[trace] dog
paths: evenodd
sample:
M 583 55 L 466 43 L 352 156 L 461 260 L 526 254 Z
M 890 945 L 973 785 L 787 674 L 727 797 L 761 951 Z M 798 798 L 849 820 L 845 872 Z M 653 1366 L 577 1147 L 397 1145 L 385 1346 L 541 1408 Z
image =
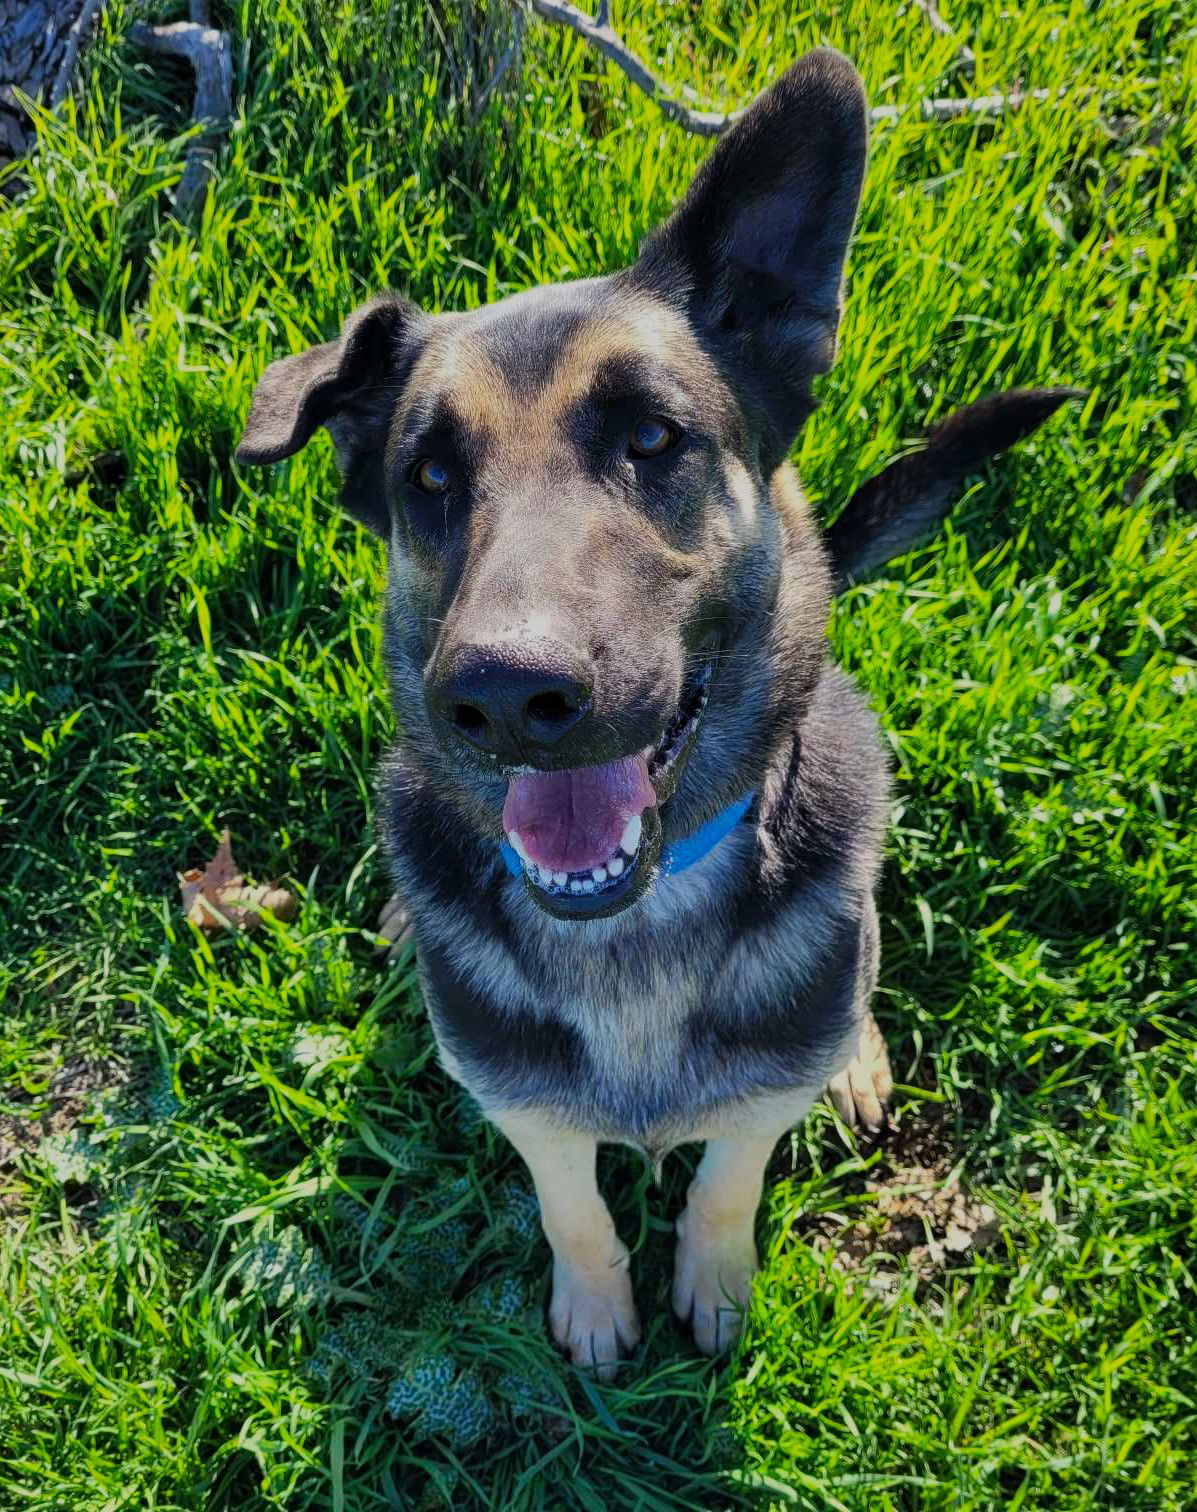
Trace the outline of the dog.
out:
M 429 316 L 393 292 L 350 315 L 337 339 L 269 365 L 256 388 L 237 459 L 275 464 L 327 428 L 338 455 L 344 507 L 388 543 L 384 655 L 400 739 L 380 771 L 379 822 L 398 894 L 387 932 L 413 924 L 422 986 L 441 1059 L 528 1163 L 553 1259 L 550 1327 L 572 1360 L 607 1377 L 640 1337 L 626 1251 L 595 1183 L 598 1142 L 631 1144 L 656 1165 L 681 1142 L 706 1142 L 678 1224 L 672 1306 L 711 1355 L 735 1341 L 755 1270 L 754 1222 L 769 1153 L 827 1086 L 845 1118 L 878 1125 L 891 1087 L 886 1049 L 869 1007 L 880 965 L 876 886 L 887 819 L 889 775 L 876 717 L 828 652 L 826 629 L 834 591 L 914 544 L 942 518 L 962 477 L 1040 424 L 1074 390 L 1013 391 L 954 414 L 927 443 L 861 488 L 824 538 L 787 459 L 834 355 L 843 271 L 865 170 L 868 113 L 859 75 L 839 53 L 819 49 L 798 60 L 720 139 L 674 212 L 647 238 L 634 265 L 609 276 L 534 289 L 470 313 Z

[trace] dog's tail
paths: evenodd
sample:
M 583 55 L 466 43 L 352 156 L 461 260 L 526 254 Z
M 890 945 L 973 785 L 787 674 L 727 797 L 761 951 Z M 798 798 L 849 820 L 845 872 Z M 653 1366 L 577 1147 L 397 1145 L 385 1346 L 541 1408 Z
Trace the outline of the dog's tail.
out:
M 922 541 L 945 517 L 959 484 L 987 460 L 1028 436 L 1065 401 L 1086 397 L 1086 390 L 1068 387 L 1013 390 L 986 398 L 955 412 L 929 431 L 924 446 L 892 463 L 857 489 L 826 534 L 826 543 L 831 554 L 836 592 Z

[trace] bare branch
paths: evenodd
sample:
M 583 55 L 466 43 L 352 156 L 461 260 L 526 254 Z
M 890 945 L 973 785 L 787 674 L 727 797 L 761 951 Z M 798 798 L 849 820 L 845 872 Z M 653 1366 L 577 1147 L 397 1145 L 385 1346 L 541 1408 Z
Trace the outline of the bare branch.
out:
M 938 10 L 935 0 L 911 0 L 916 8 L 923 13 L 933 32 L 940 36 L 956 39 L 955 31 Z M 964 43 L 959 43 L 956 52 L 956 60 L 962 70 L 971 76 L 975 67 L 975 56 L 970 48 Z
M 938 35 L 948 37 L 954 37 L 954 31 L 938 10 L 933 0 L 911 0 L 915 7 L 924 14 L 932 30 Z
M 193 120 L 207 128 L 194 138 L 188 150 L 184 172 L 175 196 L 176 210 L 185 219 L 201 205 L 214 169 L 217 140 L 226 133 L 232 116 L 232 61 L 228 40 L 224 33 L 195 21 L 156 26 L 139 23 L 131 27 L 130 38 L 149 52 L 184 58 L 191 64 L 197 81 Z M 206 0 L 193 0 L 192 13 L 207 11 Z
M 942 122 L 968 117 L 994 117 L 1013 112 L 1029 101 L 1044 101 L 1063 97 L 1067 91 L 1043 89 L 1024 91 L 1016 89 L 1008 94 L 994 93 L 986 96 L 958 98 L 925 99 L 913 105 L 874 106 L 870 113 L 872 121 L 896 120 L 915 110 L 923 120 Z
M 105 0 L 85 0 L 80 13 L 69 30 L 65 50 L 56 75 L 49 102 L 49 109 L 56 112 L 66 98 L 81 47 L 103 8 Z
M 598 19 L 591 18 L 567 0 L 530 0 L 533 9 L 544 18 L 570 28 L 621 69 L 634 85 L 655 101 L 665 116 L 688 131 L 701 136 L 716 136 L 726 130 L 740 112 L 725 113 L 695 111 L 671 96 L 643 62 L 632 52 L 609 24 L 609 4 L 600 5 Z
M 479 119 L 491 94 L 497 89 L 519 52 L 522 43 L 524 22 L 524 11 L 517 9 L 515 16 L 515 23 L 511 42 L 497 62 L 489 80 L 479 93 L 473 111 L 475 120 Z
M 646 64 L 632 52 L 609 24 L 609 0 L 601 4 L 597 18 L 592 19 L 567 0 L 530 0 L 531 7 L 546 20 L 569 27 L 620 68 L 632 83 L 656 103 L 666 117 L 689 132 L 702 136 L 720 136 L 744 111 L 706 112 L 693 110 L 668 93 Z M 871 122 L 893 121 L 913 112 L 925 121 L 949 121 L 965 117 L 990 117 L 1012 112 L 1027 102 L 1060 98 L 1066 91 L 1016 89 L 1008 94 L 996 93 L 981 97 L 926 99 L 907 105 L 877 105 L 870 110 Z M 931 23 L 935 29 L 948 28 L 943 34 L 953 35 L 931 0 L 914 0 L 917 5 L 936 20 Z

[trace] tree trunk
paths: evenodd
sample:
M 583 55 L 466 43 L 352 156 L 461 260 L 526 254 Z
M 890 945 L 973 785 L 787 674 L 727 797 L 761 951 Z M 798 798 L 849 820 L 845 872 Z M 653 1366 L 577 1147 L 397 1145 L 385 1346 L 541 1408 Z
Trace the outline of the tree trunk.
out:
M 0 168 L 25 155 L 34 141 L 33 127 L 16 93 L 17 89 L 49 108 L 57 108 L 68 91 L 82 46 L 87 42 L 102 5 L 102 0 L 0 0 Z M 4 187 L 11 193 L 15 181 L 9 177 Z

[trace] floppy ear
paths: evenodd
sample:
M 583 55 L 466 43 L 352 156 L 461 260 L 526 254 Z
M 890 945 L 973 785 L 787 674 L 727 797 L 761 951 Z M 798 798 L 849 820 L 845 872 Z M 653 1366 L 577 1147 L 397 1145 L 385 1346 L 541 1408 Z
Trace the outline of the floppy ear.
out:
M 376 297 L 349 316 L 338 339 L 271 363 L 258 382 L 236 457 L 242 464 L 276 463 L 298 452 L 322 424 L 333 437 L 343 481 L 341 502 L 361 522 L 384 537 L 389 530 L 384 477 L 386 434 L 404 376 L 413 360 L 421 311 L 400 296 L 388 293 Z
M 842 267 L 859 200 L 867 147 L 867 106 L 859 74 L 841 54 L 821 48 L 803 56 L 743 114 L 704 163 L 683 202 L 647 240 L 631 277 L 673 303 L 681 300 L 742 393 L 750 420 L 761 416 L 761 465 L 769 472 L 783 460 L 811 406 L 809 381 L 832 365 L 840 305 Z

